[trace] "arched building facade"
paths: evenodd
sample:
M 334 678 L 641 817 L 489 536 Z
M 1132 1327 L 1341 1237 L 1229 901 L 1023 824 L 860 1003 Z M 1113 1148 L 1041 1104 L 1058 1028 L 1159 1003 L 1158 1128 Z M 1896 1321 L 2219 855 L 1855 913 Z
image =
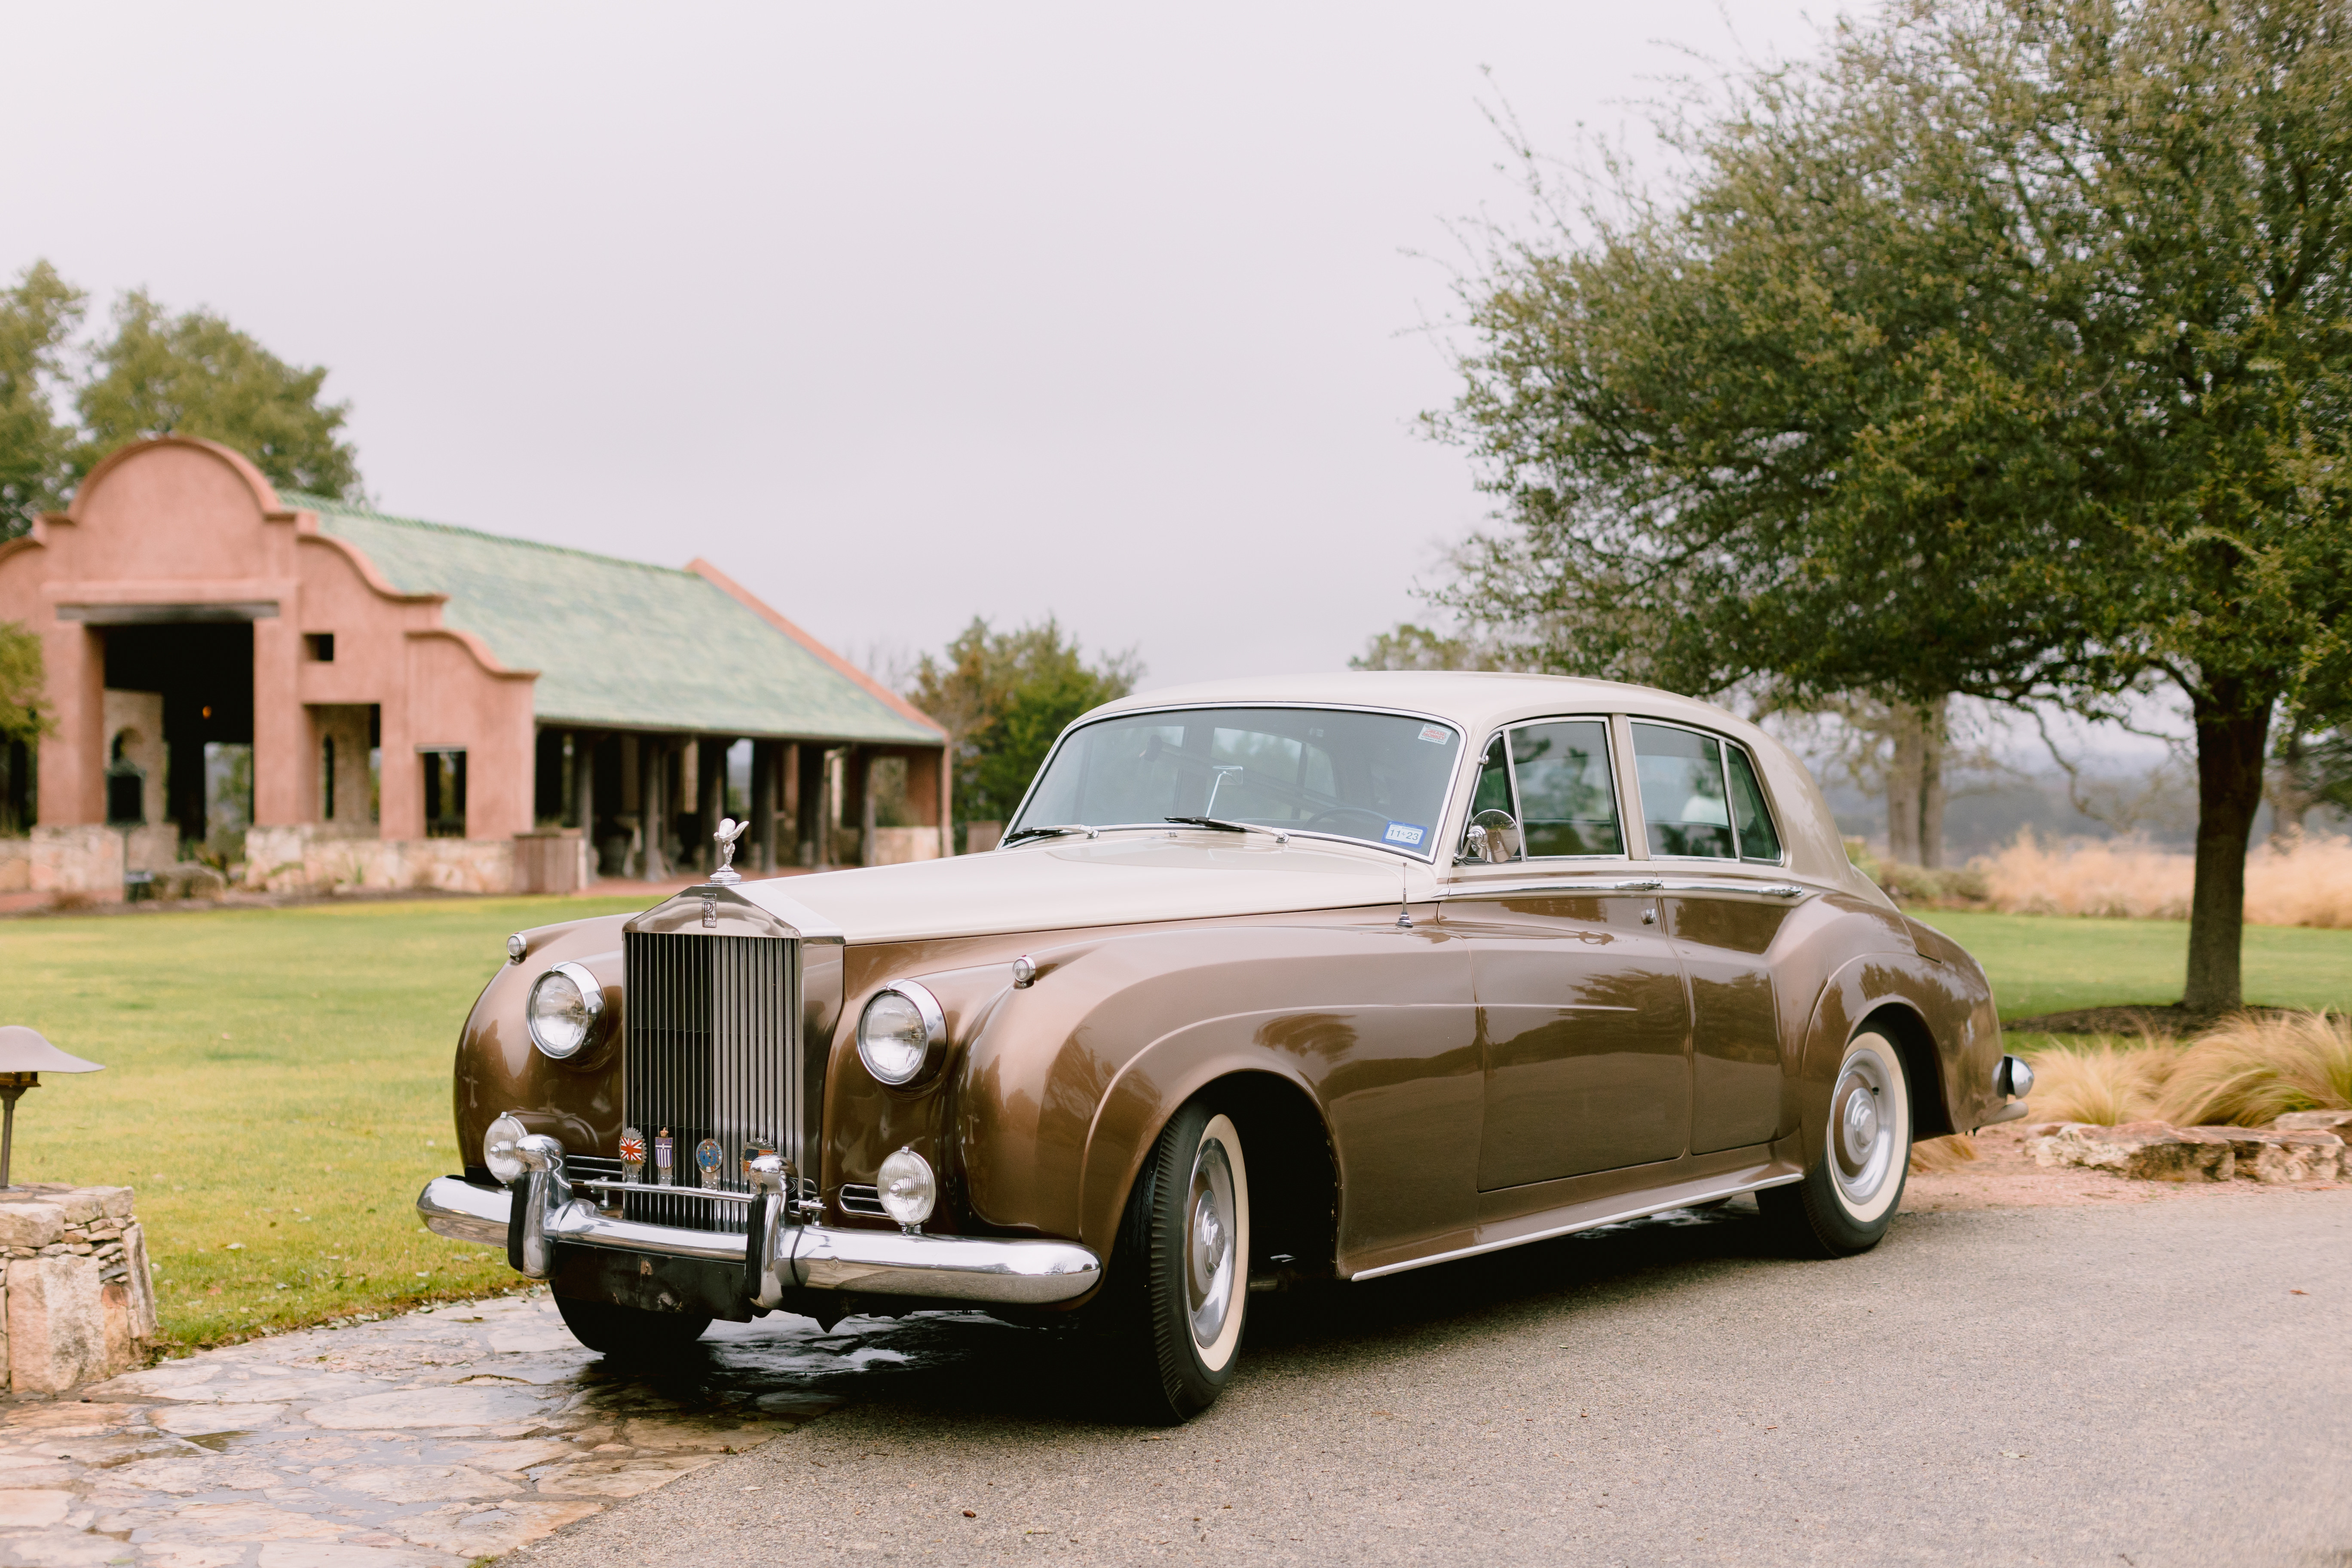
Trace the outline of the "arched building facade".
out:
M 722 813 L 752 820 L 739 862 L 754 868 L 927 858 L 948 850 L 944 731 L 704 561 L 678 570 L 378 513 L 322 498 L 278 493 L 245 458 L 215 443 L 168 436 L 118 449 L 90 472 L 69 507 L 0 549 L 0 621 L 20 621 L 41 637 L 51 732 L 15 767 L 8 789 L 33 824 L 16 885 L 119 898 L 125 874 L 149 873 L 239 837 L 248 886 L 566 889 L 601 875 L 660 879 L 709 867 L 709 832 Z

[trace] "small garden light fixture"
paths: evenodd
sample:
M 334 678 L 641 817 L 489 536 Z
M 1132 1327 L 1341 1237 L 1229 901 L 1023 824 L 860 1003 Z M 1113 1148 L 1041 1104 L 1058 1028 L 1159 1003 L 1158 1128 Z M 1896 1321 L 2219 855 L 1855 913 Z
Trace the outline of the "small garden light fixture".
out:
M 0 1191 L 10 1186 L 9 1172 L 16 1102 L 26 1090 L 37 1086 L 41 1071 L 75 1073 L 102 1070 L 102 1066 L 62 1052 L 32 1028 L 21 1026 L 0 1026 Z

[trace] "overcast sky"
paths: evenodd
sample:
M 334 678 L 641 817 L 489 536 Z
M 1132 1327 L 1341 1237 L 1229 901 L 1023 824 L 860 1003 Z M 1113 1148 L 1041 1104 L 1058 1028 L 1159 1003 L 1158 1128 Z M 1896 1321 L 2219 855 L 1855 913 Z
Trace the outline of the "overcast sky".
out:
M 1691 68 L 1670 43 L 1724 56 L 1811 53 L 1817 22 L 1782 0 L 1708 0 L 1321 6 L 38 6 L 10 12 L 10 88 L 0 105 L 0 268 L 47 256 L 103 306 L 126 287 L 221 311 L 290 361 L 331 366 L 372 495 L 384 510 L 676 564 L 704 554 L 835 646 L 859 658 L 939 647 L 976 613 L 1004 626 L 1055 613 L 1094 650 L 1136 647 L 1156 685 L 1225 674 L 1339 668 L 1372 633 L 1415 613 L 1412 584 L 1483 512 L 1461 453 L 1421 439 L 1413 420 L 1454 394 L 1442 341 L 1420 329 L 1450 314 L 1451 222 L 1523 209 L 1482 106 L 1506 97 L 1540 146 L 1569 153 L 1583 128 L 1637 126 L 1659 75 Z

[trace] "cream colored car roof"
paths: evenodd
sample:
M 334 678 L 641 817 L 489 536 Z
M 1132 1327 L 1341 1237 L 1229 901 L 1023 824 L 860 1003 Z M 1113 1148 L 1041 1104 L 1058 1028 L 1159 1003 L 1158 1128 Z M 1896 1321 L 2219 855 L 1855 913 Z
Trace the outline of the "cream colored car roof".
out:
M 1848 862 L 1842 837 L 1817 783 L 1799 758 L 1768 732 L 1721 707 L 1654 689 L 1613 681 L 1505 672 L 1458 671 L 1346 671 L 1241 678 L 1144 690 L 1091 710 L 1070 727 L 1118 713 L 1169 707 L 1233 703 L 1301 704 L 1394 709 L 1448 721 L 1466 733 L 1463 768 L 1475 768 L 1479 745 L 1492 731 L 1510 723 L 1549 715 L 1615 714 L 1660 719 L 1711 730 L 1742 742 L 1756 759 L 1789 852 L 1788 870 L 1807 879 L 1839 886 L 1883 902 L 1883 895 Z M 1740 868 L 1715 861 L 1726 872 Z M 1457 791 L 1457 810 L 1467 791 Z

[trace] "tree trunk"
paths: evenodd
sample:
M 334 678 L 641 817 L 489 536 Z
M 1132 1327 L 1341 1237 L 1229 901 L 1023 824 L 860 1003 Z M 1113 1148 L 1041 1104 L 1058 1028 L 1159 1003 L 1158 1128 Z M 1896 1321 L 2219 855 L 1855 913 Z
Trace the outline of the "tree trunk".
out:
M 2262 800 L 2271 702 L 2254 696 L 2241 679 L 2209 679 L 2192 697 L 2200 797 L 2184 1011 L 2207 1019 L 2235 1010 L 2242 1005 L 2242 952 L 2246 861 L 2253 822 Z
M 1948 742 L 1948 717 L 1950 699 L 1947 695 L 1924 711 L 1922 727 L 1919 838 L 1920 857 L 1918 864 L 1928 868 L 1940 868 L 1945 865 L 1944 831 L 1947 789 L 1943 768 Z
M 1921 865 L 1920 826 L 1925 735 L 1918 710 L 1898 701 L 1892 705 L 1890 714 L 1894 751 L 1887 775 L 1886 798 L 1889 863 L 1893 865 Z

